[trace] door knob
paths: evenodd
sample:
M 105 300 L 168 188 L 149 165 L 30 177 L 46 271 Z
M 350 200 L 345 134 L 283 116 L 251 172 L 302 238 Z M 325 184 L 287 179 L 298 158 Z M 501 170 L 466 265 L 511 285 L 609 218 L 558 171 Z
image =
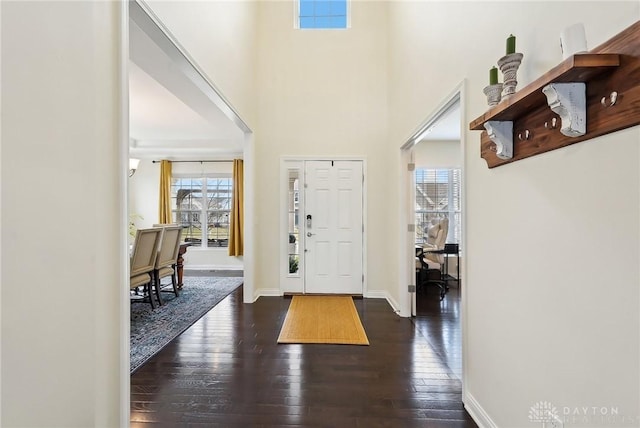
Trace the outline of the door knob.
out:
M 313 233 L 309 232 L 307 232 L 307 237 L 310 237 L 314 235 Z

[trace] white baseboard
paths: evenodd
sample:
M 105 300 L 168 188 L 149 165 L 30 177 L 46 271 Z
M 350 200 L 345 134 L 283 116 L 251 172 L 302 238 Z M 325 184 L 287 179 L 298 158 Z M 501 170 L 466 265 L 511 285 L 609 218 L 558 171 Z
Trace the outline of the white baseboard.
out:
M 475 421 L 479 428 L 498 428 L 497 424 L 493 421 L 487 413 L 480 405 L 476 399 L 468 392 L 465 392 L 464 406 L 467 411 L 474 421 Z
M 257 295 L 256 299 L 257 301 L 257 297 L 263 297 L 261 296 L 268 297 L 278 297 L 283 295 L 282 291 L 278 288 L 262 288 L 255 291 Z
M 368 292 L 363 295 L 364 298 L 370 298 L 385 299 L 390 305 L 396 314 L 400 314 L 399 306 L 395 300 L 385 291 L 371 291 L 373 292 Z M 278 297 L 283 296 L 282 290 L 278 288 L 262 288 L 255 291 L 254 302 L 260 297 Z
M 399 306 L 397 302 L 390 296 L 388 292 L 384 291 L 370 291 L 364 294 L 364 298 L 378 298 L 387 300 L 387 301 L 392 308 L 395 313 L 399 315 L 400 313 Z
M 254 292 L 252 296 L 252 300 L 248 302 L 246 300 L 245 303 L 249 303 L 252 304 L 256 302 L 260 296 L 258 293 Z
M 372 298 L 383 299 L 387 300 L 394 310 L 397 312 L 398 305 L 396 303 L 389 295 L 386 291 L 375 291 L 373 292 L 368 292 L 363 295 L 364 298 Z M 256 290 L 257 297 L 264 296 L 283 296 L 284 294 L 281 289 L 277 288 L 263 288 Z
M 392 297 L 388 295 L 386 299 L 390 305 L 393 309 L 396 314 L 400 316 L 401 310 L 400 311 L 400 306 Z
M 388 299 L 389 296 L 387 292 L 383 291 L 369 291 L 363 294 L 364 299 L 365 298 L 371 298 Z

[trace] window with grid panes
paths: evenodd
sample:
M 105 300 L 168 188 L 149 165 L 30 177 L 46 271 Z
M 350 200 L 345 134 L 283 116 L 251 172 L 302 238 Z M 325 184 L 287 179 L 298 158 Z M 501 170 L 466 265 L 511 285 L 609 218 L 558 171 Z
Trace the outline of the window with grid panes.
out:
M 416 221 L 416 243 L 421 244 L 425 241 L 425 234 L 428 226 L 433 218 L 447 217 L 449 221 L 449 228 L 446 242 L 460 244 L 461 232 L 461 169 L 431 169 L 417 168 L 415 172 L 416 184 L 416 207 L 415 211 Z
M 289 169 L 288 186 L 288 196 L 287 200 L 288 208 L 288 252 L 289 274 L 296 274 L 299 272 L 300 252 L 300 240 L 299 217 L 300 210 L 299 203 L 299 171 L 296 169 Z
M 214 178 L 204 177 L 190 177 L 188 178 L 172 178 L 172 189 L 171 193 L 174 222 L 183 226 L 183 238 L 186 242 L 190 242 L 206 247 L 228 247 L 231 204 L 233 192 L 233 181 L 231 177 Z
M 303 29 L 345 29 L 348 25 L 347 15 L 348 5 L 347 0 L 298 0 L 298 28 Z

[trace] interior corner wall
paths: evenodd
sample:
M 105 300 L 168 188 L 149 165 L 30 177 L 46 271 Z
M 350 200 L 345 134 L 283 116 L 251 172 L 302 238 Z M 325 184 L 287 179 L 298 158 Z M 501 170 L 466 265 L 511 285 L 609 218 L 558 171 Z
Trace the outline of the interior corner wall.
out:
M 389 204 L 392 192 L 389 182 L 397 178 L 389 176 L 389 161 L 400 156 L 387 145 L 387 4 L 383 2 L 351 2 L 351 27 L 347 30 L 302 30 L 294 28 L 294 1 L 282 2 L 260 2 L 259 10 L 257 82 L 259 115 L 256 130 L 256 204 L 259 209 L 256 220 L 257 238 L 256 249 L 257 277 L 262 278 L 258 287 L 278 289 L 279 283 L 279 253 L 272 248 L 278 248 L 280 239 L 287 239 L 279 230 L 280 218 L 279 193 L 280 161 L 282 157 L 309 158 L 327 158 L 344 156 L 363 157 L 366 162 L 367 193 L 366 197 L 367 261 L 367 293 L 388 293 L 397 275 L 397 241 L 394 217 L 395 204 Z
M 638 126 L 489 170 L 480 156 L 480 131 L 465 131 L 465 160 L 466 264 L 464 288 L 466 292 L 464 397 L 467 407 L 481 417 L 483 426 L 512 427 L 530 425 L 529 410 L 542 400 L 554 404 L 567 426 L 615 426 L 640 424 L 640 275 L 637 264 L 640 259 L 640 130 Z M 518 75 L 519 89 L 562 61 L 558 37 L 563 28 L 576 22 L 584 22 L 589 48 L 602 43 L 640 18 L 639 2 L 534 2 L 393 2 L 390 7 L 390 136 L 400 147 L 404 137 L 462 81 L 466 79 L 466 103 L 463 107 L 468 122 L 488 110 L 482 89 L 488 84 L 488 71 L 505 52 L 505 38 L 512 32 L 517 38 L 517 50 L 525 55 Z
M 124 297 L 124 238 L 121 234 L 122 214 L 121 187 L 124 182 L 124 155 L 121 78 L 123 52 L 120 43 L 126 11 L 120 2 L 2 2 L 2 107 L 2 276 L 1 387 L 2 427 L 121 427 L 121 415 L 129 410 L 120 408 L 120 393 L 121 314 Z

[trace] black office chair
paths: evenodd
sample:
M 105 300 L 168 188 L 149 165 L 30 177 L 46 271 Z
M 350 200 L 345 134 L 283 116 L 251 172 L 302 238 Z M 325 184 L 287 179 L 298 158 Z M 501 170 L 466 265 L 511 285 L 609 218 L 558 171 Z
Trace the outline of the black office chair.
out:
M 434 285 L 440 288 L 440 300 L 443 300 L 448 290 L 448 286 L 446 281 L 440 268 L 430 268 L 428 262 L 425 258 L 425 251 L 421 248 L 416 248 L 416 286 L 417 292 L 419 292 L 429 285 Z M 442 251 L 441 249 L 436 251 Z

